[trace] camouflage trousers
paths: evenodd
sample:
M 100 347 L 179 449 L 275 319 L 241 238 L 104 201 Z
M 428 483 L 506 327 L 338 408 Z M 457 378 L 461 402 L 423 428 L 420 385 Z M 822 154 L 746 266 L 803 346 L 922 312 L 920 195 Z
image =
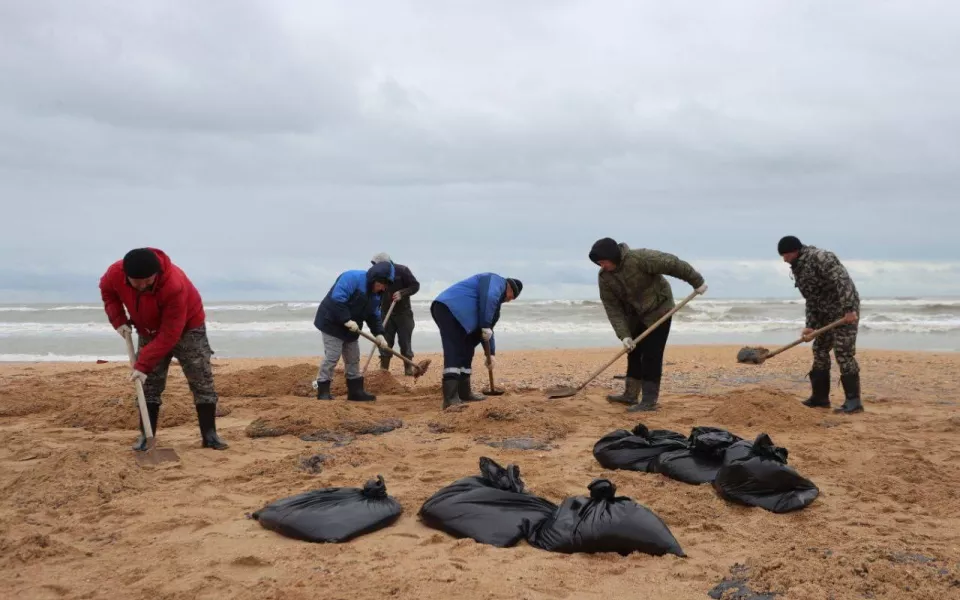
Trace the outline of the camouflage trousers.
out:
M 211 361 L 212 350 L 204 326 L 186 331 L 174 347 L 147 376 L 146 382 L 143 386 L 145 399 L 148 404 L 162 404 L 161 395 L 165 389 L 168 372 L 172 358 L 177 358 L 194 398 L 195 404 L 217 404 L 218 396 L 215 390 Z M 138 352 L 152 340 L 148 336 L 140 335 L 138 339 Z
M 859 366 L 855 357 L 856 353 L 856 341 L 858 330 L 858 324 L 842 325 L 815 338 L 813 342 L 813 369 L 829 371 L 831 367 L 830 351 L 832 349 L 842 375 L 850 375 L 859 373 Z M 825 324 L 815 324 L 814 328 L 823 327 Z

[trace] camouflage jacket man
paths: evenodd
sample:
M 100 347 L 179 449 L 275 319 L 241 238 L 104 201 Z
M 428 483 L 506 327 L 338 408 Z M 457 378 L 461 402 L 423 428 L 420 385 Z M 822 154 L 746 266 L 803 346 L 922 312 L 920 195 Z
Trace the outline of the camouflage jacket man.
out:
M 796 259 L 791 265 L 791 271 L 796 285 L 806 302 L 806 328 L 816 329 L 838 319 L 851 312 L 860 313 L 860 299 L 855 285 L 847 270 L 833 252 L 806 245 L 802 246 Z

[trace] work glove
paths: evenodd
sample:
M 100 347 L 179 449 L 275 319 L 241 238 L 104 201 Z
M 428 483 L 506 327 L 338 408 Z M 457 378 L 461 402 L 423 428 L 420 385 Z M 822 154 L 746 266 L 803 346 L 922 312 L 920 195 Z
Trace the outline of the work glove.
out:
M 495 364 L 495 359 L 493 355 L 488 355 L 486 359 L 485 363 L 488 368 L 494 368 Z
M 696 292 L 701 295 L 705 293 L 707 291 L 708 287 L 705 283 L 699 287 L 695 289 Z
M 402 292 L 398 291 L 392 295 L 392 299 L 394 302 L 398 302 L 403 297 Z
M 142 385 L 146 383 L 147 378 L 146 374 L 134 369 L 129 377 L 130 381 L 139 380 Z
M 354 320 L 349 320 L 343 324 L 350 332 L 355 333 L 359 332 L 359 326 Z
M 492 338 L 493 334 L 493 330 L 490 328 L 483 328 L 481 331 L 483 341 L 488 342 Z
M 117 328 L 116 327 L 116 331 L 121 337 L 125 338 L 132 333 L 132 329 L 128 324 L 124 324 Z
M 623 344 L 628 351 L 632 351 L 636 347 L 636 343 L 634 341 L 632 337 L 628 336 L 622 339 Z
M 377 346 L 381 348 L 387 348 L 388 346 L 384 336 L 382 335 L 377 335 L 375 339 L 376 341 Z

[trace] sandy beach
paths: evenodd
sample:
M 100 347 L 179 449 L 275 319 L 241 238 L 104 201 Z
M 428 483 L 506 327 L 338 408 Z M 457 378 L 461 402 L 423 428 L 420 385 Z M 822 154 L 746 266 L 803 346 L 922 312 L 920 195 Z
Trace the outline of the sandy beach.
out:
M 501 352 L 496 375 L 507 394 L 451 413 L 440 412 L 438 355 L 427 375 L 414 383 L 394 361 L 391 374 L 370 371 L 367 388 L 378 395 L 377 403 L 346 403 L 341 377 L 333 388 L 339 399 L 326 403 L 311 398 L 317 359 L 214 360 L 220 400 L 219 434 L 232 446 L 224 453 L 201 449 L 192 401 L 179 367 L 172 367 L 160 421 L 159 446 L 176 448 L 182 462 L 148 470 L 137 467 L 130 449 L 138 424 L 125 364 L 62 363 L 0 365 L 0 598 L 153 598 L 159 600 L 206 598 L 483 598 L 487 599 L 702 598 L 732 572 L 756 592 L 774 592 L 777 599 L 948 598 L 960 593 L 960 418 L 957 408 L 959 354 L 861 350 L 865 414 L 845 417 L 799 405 L 808 392 L 809 347 L 796 348 L 761 366 L 736 364 L 737 347 L 668 346 L 660 412 L 630 414 L 603 399 L 610 389 L 620 389 L 625 360 L 610 368 L 578 397 L 547 400 L 541 389 L 559 383 L 577 384 L 617 349 Z M 456 479 L 477 473 L 480 456 L 518 465 L 529 490 L 559 504 L 566 496 L 584 494 L 593 478 L 609 478 L 623 494 L 649 507 L 666 522 L 688 556 L 560 555 L 520 545 L 501 549 L 451 537 L 420 524 L 416 513 L 427 496 Z M 640 423 L 687 434 L 693 426 L 720 426 L 748 440 L 763 432 L 789 451 L 789 464 L 818 485 L 821 495 L 805 510 L 783 515 L 721 501 L 710 485 L 690 486 L 656 474 L 604 470 L 590 452 L 603 434 Z M 345 544 L 316 545 L 287 539 L 262 527 L 247 515 L 276 499 L 324 486 L 359 486 L 380 473 L 405 512 L 394 525 Z M 512 438 L 532 439 L 534 450 L 508 450 L 488 445 Z M 478 356 L 474 389 L 486 388 L 486 372 Z M 376 435 L 362 432 L 392 419 L 396 430 Z M 839 406 L 842 396 L 835 364 L 832 401 Z

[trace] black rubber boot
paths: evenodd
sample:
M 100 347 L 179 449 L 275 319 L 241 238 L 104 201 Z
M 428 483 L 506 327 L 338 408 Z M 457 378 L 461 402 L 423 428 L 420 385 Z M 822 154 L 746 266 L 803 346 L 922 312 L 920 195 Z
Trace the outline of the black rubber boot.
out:
M 659 395 L 660 383 L 653 381 L 641 381 L 641 391 L 642 395 L 641 402 L 633 405 L 628 408 L 628 412 L 651 411 L 656 411 Z
M 404 362 L 404 376 L 413 376 L 416 374 L 414 368 L 411 364 Z M 414 357 L 410 356 L 408 359 L 412 361 Z
M 471 385 L 471 375 L 461 373 L 458 380 L 458 389 L 459 399 L 466 402 L 471 402 L 482 401 L 487 398 L 483 395 L 472 392 Z
M 841 383 L 843 387 L 845 395 L 845 401 L 842 406 L 834 410 L 835 413 L 839 413 L 850 414 L 864 411 L 860 396 L 860 380 L 859 373 L 854 374 L 849 374 L 841 375 Z
M 386 356 L 380 356 L 380 369 L 385 371 L 389 371 L 389 367 L 392 356 L 388 355 Z
M 830 393 L 830 370 L 811 370 L 809 374 L 812 390 L 812 394 L 803 404 L 808 407 L 813 407 L 830 408 L 830 403 L 829 397 Z
M 364 389 L 364 378 L 362 377 L 355 379 L 346 379 L 348 394 L 347 399 L 351 401 L 375 401 L 377 396 L 367 393 Z
M 443 400 L 443 408 L 445 409 L 451 406 L 459 405 L 464 403 L 459 396 L 459 382 L 458 378 L 452 377 L 446 377 L 442 380 Z
M 625 380 L 625 386 L 624 393 L 619 395 L 608 395 L 606 399 L 610 402 L 620 403 L 633 406 L 637 404 L 641 389 L 641 380 L 628 377 Z
M 147 403 L 147 408 L 148 416 L 154 436 L 156 436 L 160 404 L 151 403 Z M 146 440 L 145 433 L 143 429 L 142 421 L 140 421 L 140 435 L 132 447 L 136 451 L 144 451 L 146 448 Z
M 335 398 L 331 393 L 331 381 L 321 382 L 317 381 L 317 400 L 332 400 Z
M 206 404 L 195 404 L 202 441 L 202 447 L 218 450 L 223 450 L 229 448 L 228 444 L 222 441 L 217 434 L 215 422 L 216 416 L 216 404 L 204 403 Z

